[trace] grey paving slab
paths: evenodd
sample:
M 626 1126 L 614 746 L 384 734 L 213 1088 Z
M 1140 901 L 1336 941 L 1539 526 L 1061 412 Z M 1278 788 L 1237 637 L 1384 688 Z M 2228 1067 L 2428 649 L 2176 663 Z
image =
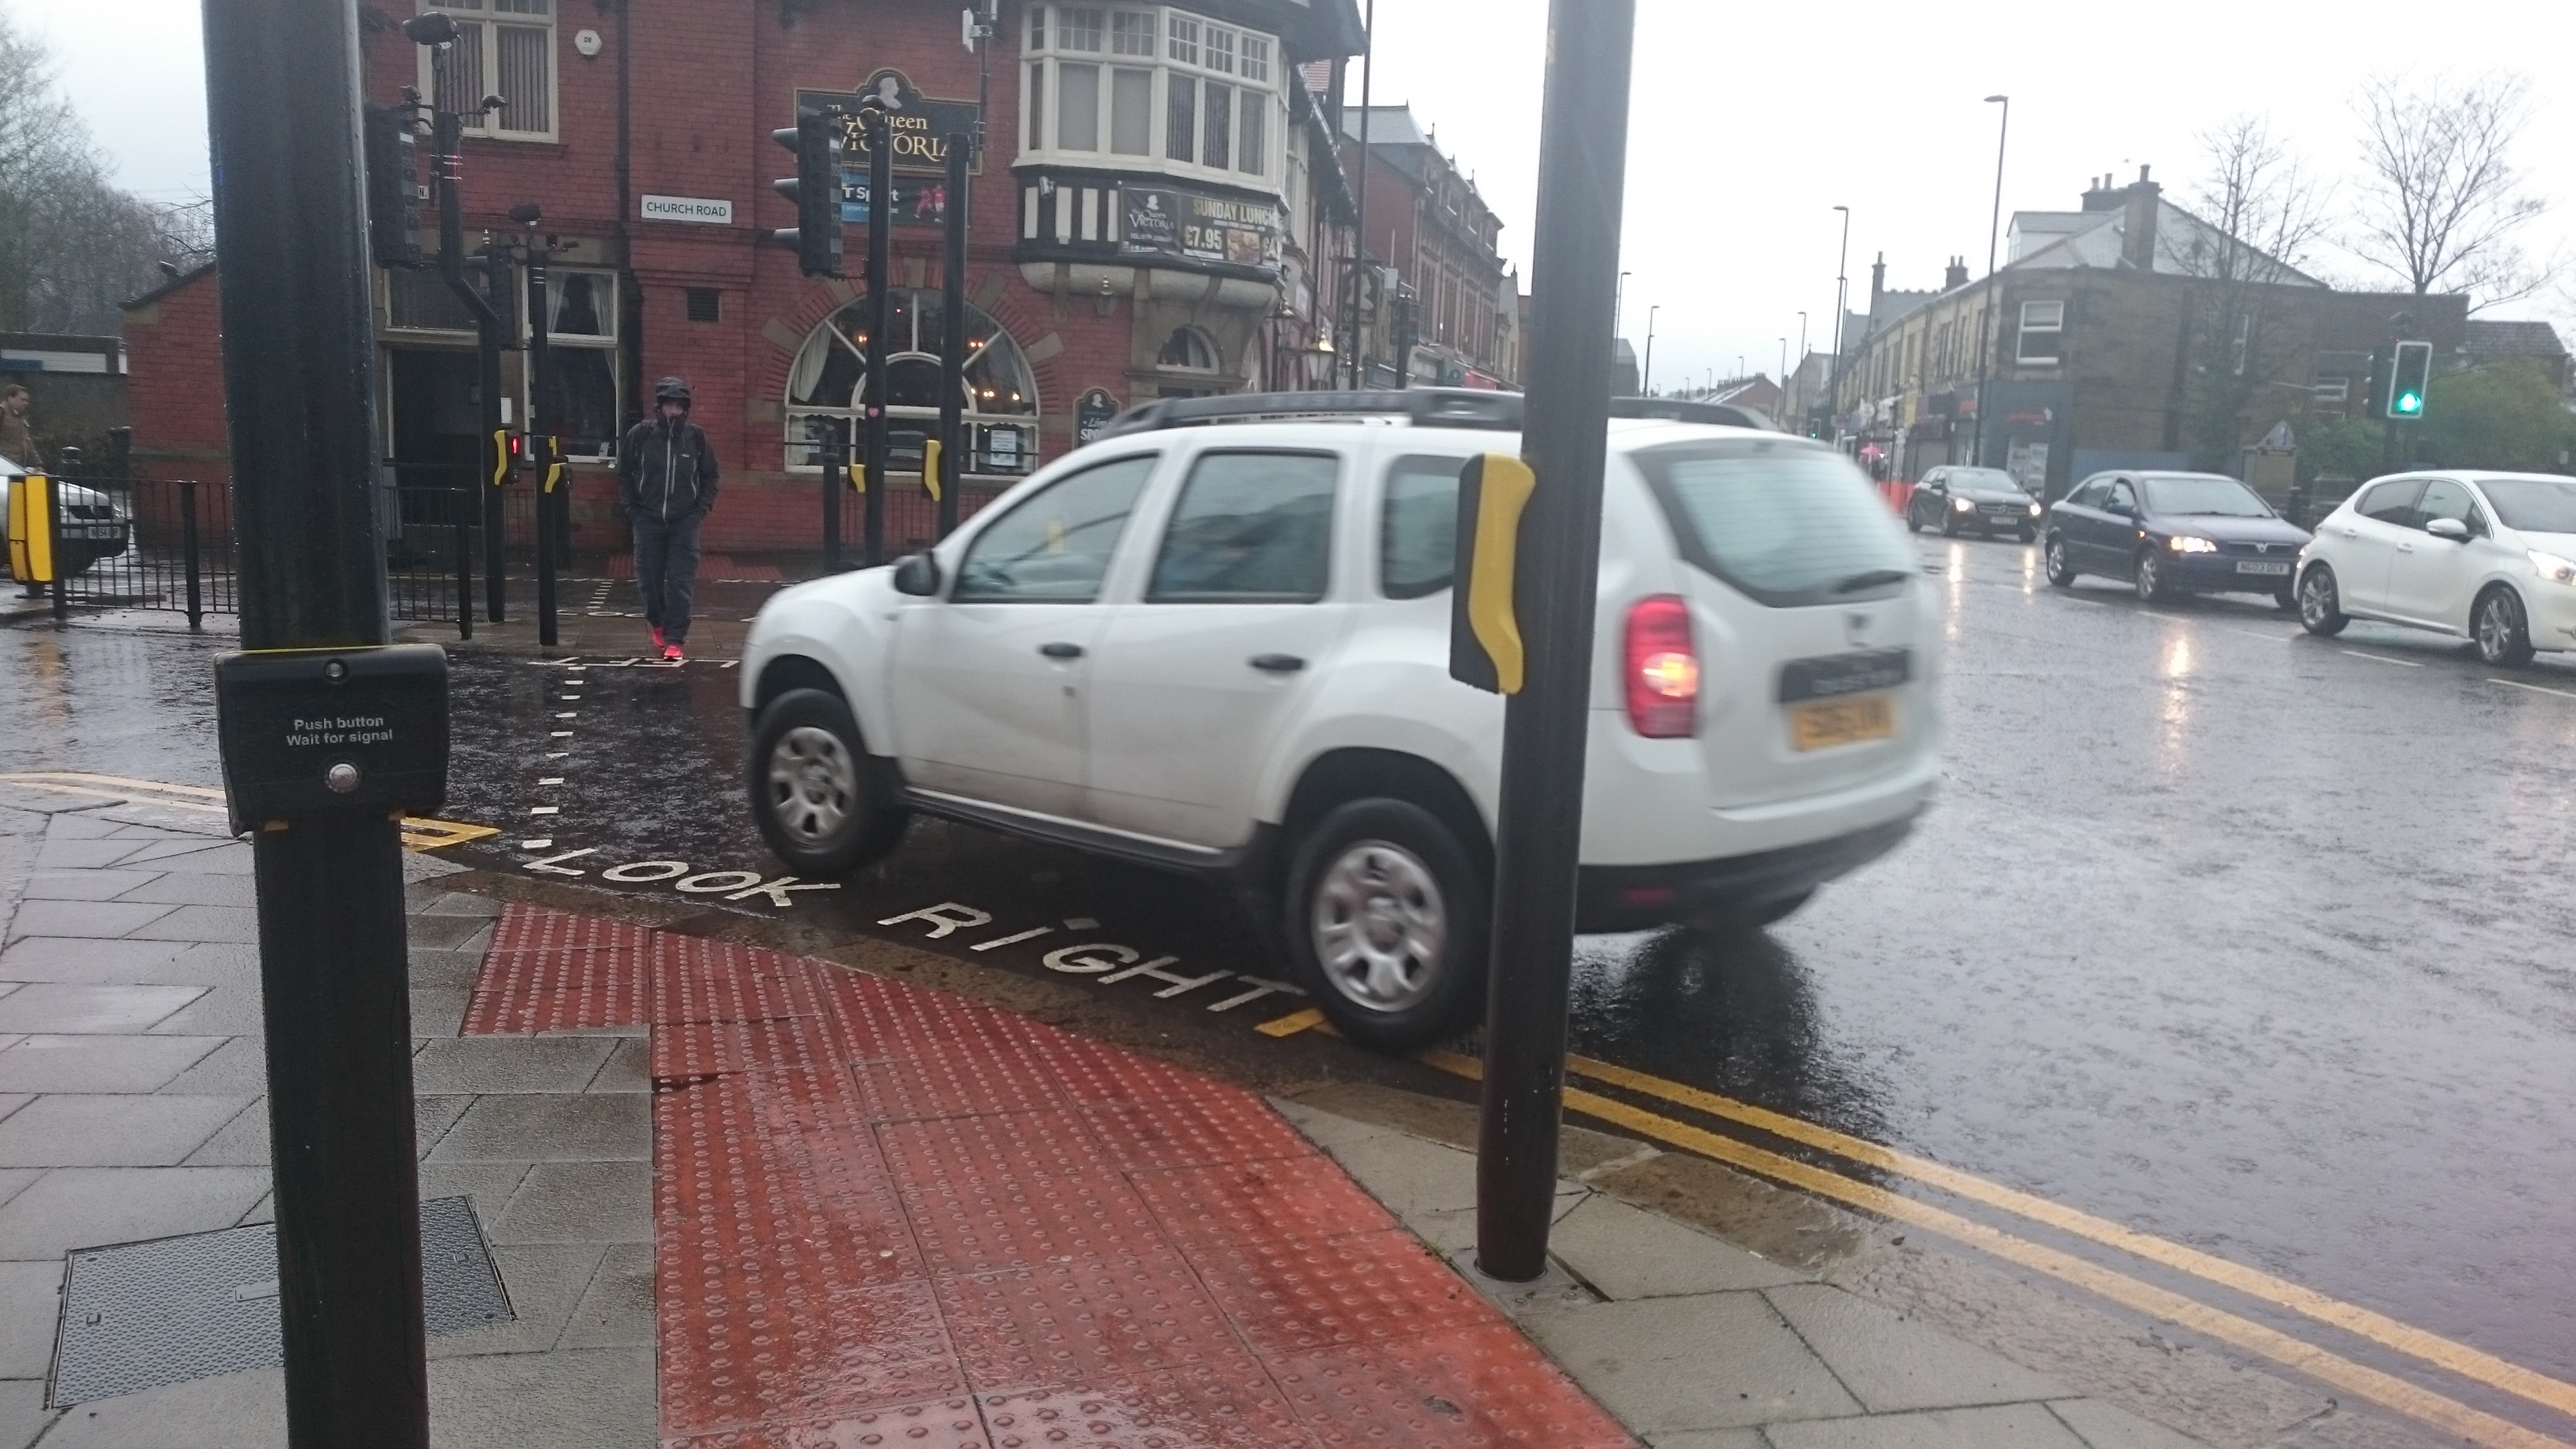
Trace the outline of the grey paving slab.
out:
M 1759 1430 L 1742 1428 L 1698 1431 L 1687 1431 L 1651 1436 L 1646 1441 L 1650 1449 L 1769 1449 Z
M 2208 1449 L 2204 1443 L 2116 1406 L 2093 1398 L 2055 1401 L 2047 1406 L 2080 1437 L 2090 1449 Z
M 654 1253 L 651 1242 L 613 1243 L 607 1248 L 559 1338 L 558 1348 L 651 1347 L 655 1341 Z
M 1547 1263 L 1538 1278 L 1525 1282 L 1509 1282 L 1486 1276 L 1478 1266 L 1475 1247 L 1471 1244 L 1445 1254 L 1450 1265 L 1466 1282 L 1507 1314 L 1516 1318 L 1537 1311 L 1586 1305 L 1602 1301 L 1598 1294 L 1553 1262 Z
M 409 945 L 415 948 L 430 949 L 460 949 L 487 931 L 492 923 L 488 919 L 468 916 L 426 916 L 414 914 L 406 918 Z
M 44 1378 L 49 1372 L 59 1310 L 59 1295 L 64 1275 L 64 1264 L 59 1260 L 0 1262 L 0 1379 Z
M 254 943 L 203 942 L 186 945 L 174 959 L 152 976 L 137 978 L 145 981 L 160 980 L 183 984 L 222 984 L 255 983 L 259 980 L 260 963 L 258 949 Z
M 592 1242 L 652 1242 L 652 1164 L 642 1161 L 538 1162 L 530 1170 L 498 1220 L 487 1220 L 487 1232 L 493 1243 Z
M 0 953 L 0 979 L 19 980 L 94 981 L 118 984 L 155 981 L 154 974 L 188 949 L 180 943 L 123 941 L 84 937 L 32 936 L 13 937 Z
M 180 905 L 161 917 L 126 934 L 136 939 L 170 939 L 194 942 L 217 942 L 255 944 L 258 940 L 258 913 L 254 907 L 227 905 Z
M 227 843 L 211 848 L 180 849 L 168 854 L 131 857 L 121 864 L 131 867 L 148 863 L 152 868 L 176 872 L 250 876 L 255 870 L 251 848 L 247 844 Z
M 2085 1449 L 2084 1442 L 2040 1404 L 2017 1404 L 2005 1406 L 1947 1410 L 1767 1426 L 1765 1430 L 1773 1449 Z
M 264 1368 L 173 1384 L 136 1394 L 82 1404 L 67 1411 L 41 1441 L 45 1449 L 284 1449 L 286 1439 L 282 1369 Z
M 481 961 L 479 953 L 441 949 L 413 947 L 408 953 L 409 984 L 415 988 L 471 988 L 478 978 Z
M 251 858 L 251 848 L 247 843 L 189 835 L 171 835 L 132 847 L 116 862 L 130 868 L 153 862 L 169 862 L 160 869 L 184 869 L 208 863 L 208 859 L 237 859 L 247 864 Z
M 414 1055 L 413 1070 L 416 1093 L 579 1093 L 589 1084 L 617 1047 L 614 1038 L 451 1037 L 430 1040 Z
M 27 1449 L 59 1415 L 44 1406 L 44 1385 L 41 1379 L 25 1381 L 0 1381 L 0 1449 Z
M 119 901 L 189 905 L 205 905 L 255 908 L 255 882 L 247 876 L 173 872 L 158 875 L 116 896 Z
M 266 1172 L 244 1167 L 145 1167 L 141 1168 L 65 1168 L 48 1172 L 0 1208 L 0 1259 L 51 1259 L 74 1247 L 99 1246 L 230 1226 L 266 1192 Z
M 1318 1146 L 1330 1151 L 1351 1143 L 1396 1134 L 1394 1129 L 1360 1121 L 1316 1108 L 1290 1098 L 1271 1097 L 1269 1103 Z
M 181 908 L 169 906 L 107 902 L 30 900 L 22 902 L 8 925 L 9 939 L 34 936 L 117 938 L 147 926 Z
M 50 815 L 43 826 L 46 839 L 88 839 L 109 838 L 137 828 L 101 816 L 65 812 Z
M 204 994 L 150 1029 L 155 1034 L 243 1035 L 258 1034 L 264 1029 L 263 994 L 257 982 L 240 982 L 206 988 Z
M 228 1039 L 172 1081 L 163 1090 L 196 1093 L 264 1093 L 267 1087 L 264 1041 L 256 1036 L 239 1036 Z
M 183 1166 L 238 1166 L 268 1168 L 272 1159 L 267 1107 L 264 1098 L 253 1098 L 188 1155 Z
M 493 1245 L 493 1260 L 499 1269 L 515 1317 L 512 1321 L 432 1337 L 429 1352 L 433 1360 L 481 1354 L 526 1354 L 550 1350 L 568 1324 L 606 1249 L 603 1243 L 548 1243 L 540 1244 Z
M 208 988 L 160 985 L 117 985 L 86 983 L 34 983 L 0 998 L 0 1033 L 112 1034 L 144 1032 L 195 1001 Z
M 0 1169 L 0 1204 L 10 1200 L 44 1174 L 44 1169 L 25 1168 L 21 1169 Z
M 126 892 L 161 879 L 161 874 L 150 870 L 94 869 L 38 871 L 29 878 L 21 897 L 30 900 L 90 901 L 112 900 Z
M 147 1092 L 159 1090 L 220 1045 L 225 1038 L 179 1036 L 30 1034 L 0 1049 L 0 1091 Z
M 594 1093 L 642 1093 L 651 1090 L 649 1041 L 642 1038 L 618 1038 L 610 1056 L 585 1089 Z
M 0 1123 L 0 1167 L 127 1166 L 178 1166 L 248 1105 L 251 1099 L 235 1096 L 60 1093 L 44 1095 Z
M 91 868 L 112 866 L 143 848 L 132 842 L 109 839 L 52 838 L 49 830 L 48 838 L 38 849 L 34 863 L 37 869 Z
M 499 1355 L 442 1360 L 429 1367 L 432 1449 L 484 1449 L 501 1444 L 516 1449 L 654 1449 L 658 1431 L 652 1349 L 640 1347 L 556 1351 L 545 1355 Z
M 498 918 L 503 903 L 493 898 L 467 892 L 443 891 L 426 903 L 416 908 L 415 913 L 421 915 L 469 917 L 487 919 Z
M 471 999 L 471 990 L 463 988 L 415 988 L 410 991 L 411 1032 L 415 1038 L 440 1037 L 452 1038 L 458 1035 Z
M 1736 1292 L 1602 1304 L 1534 1313 L 1520 1320 L 1521 1326 L 1623 1424 L 1640 1433 L 1737 1427 L 1860 1413 L 1861 1406 L 1758 1293 Z
M 475 1100 L 466 1095 L 415 1095 L 415 1132 L 417 1149 L 425 1159 L 431 1150 L 462 1117 Z M 534 1161 L 533 1154 L 522 1154 L 516 1161 Z
M 435 1161 L 557 1161 L 604 1160 L 650 1161 L 650 1099 L 627 1094 L 593 1094 L 574 1096 L 487 1096 L 478 1098 L 428 1156 Z
M 1608 1299 L 1621 1300 L 1768 1287 L 1805 1281 L 1809 1275 L 1771 1262 L 1738 1247 L 1601 1194 L 1591 1195 L 1559 1220 L 1550 1237 L 1550 1251 L 1565 1267 Z
M 452 1164 L 423 1162 L 418 1169 L 419 1195 L 423 1200 L 464 1195 L 472 1197 L 477 1218 L 489 1236 L 492 1226 L 501 1218 L 532 1163 L 472 1163 Z
M 1992 1353 L 1827 1284 L 1799 1284 L 1765 1290 L 1765 1297 L 1872 1413 L 2018 1402 L 2070 1397 L 2068 1388 Z

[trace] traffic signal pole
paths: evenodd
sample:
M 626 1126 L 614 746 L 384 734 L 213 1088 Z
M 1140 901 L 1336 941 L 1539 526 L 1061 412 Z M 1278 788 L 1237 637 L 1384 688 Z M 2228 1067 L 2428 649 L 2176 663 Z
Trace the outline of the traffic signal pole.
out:
M 359 18 L 353 0 L 205 0 L 204 33 L 243 648 L 253 651 L 383 645 L 389 638 L 384 555 L 373 515 L 375 349 L 360 144 Z M 265 819 L 253 832 L 288 1438 L 291 1449 L 425 1449 L 428 1442 L 402 872 L 395 820 L 381 810 Z
M 869 142 L 869 234 L 866 278 L 869 322 L 864 409 L 863 568 L 884 564 L 884 505 L 889 454 L 888 415 L 885 407 L 891 319 L 891 271 L 892 147 L 890 119 L 884 107 L 872 97 L 858 108 Z
M 1635 0 L 1551 0 L 1534 249 L 1534 347 L 1522 449 L 1538 484 L 1522 518 L 1513 603 L 1527 657 L 1527 682 L 1508 698 L 1497 829 L 1494 907 L 1478 1165 L 1477 1262 L 1483 1273 L 1503 1281 L 1528 1282 L 1544 1272 L 1556 1177 L 1591 679 L 1602 499 L 1625 176 Z
M 946 139 L 947 154 L 943 278 L 944 323 L 938 477 L 931 481 L 936 498 L 935 539 L 945 539 L 958 522 L 958 485 L 966 470 L 962 413 L 965 401 L 967 239 L 968 235 L 971 136 L 952 133 Z

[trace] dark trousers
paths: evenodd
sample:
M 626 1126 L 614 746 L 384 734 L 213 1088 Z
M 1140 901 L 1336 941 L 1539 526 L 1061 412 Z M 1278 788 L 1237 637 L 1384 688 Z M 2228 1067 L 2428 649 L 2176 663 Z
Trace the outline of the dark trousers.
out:
M 648 623 L 662 629 L 669 643 L 684 644 L 690 627 L 692 599 L 700 556 L 699 531 L 701 517 L 693 515 L 668 521 L 639 515 L 633 522 L 635 575 Z

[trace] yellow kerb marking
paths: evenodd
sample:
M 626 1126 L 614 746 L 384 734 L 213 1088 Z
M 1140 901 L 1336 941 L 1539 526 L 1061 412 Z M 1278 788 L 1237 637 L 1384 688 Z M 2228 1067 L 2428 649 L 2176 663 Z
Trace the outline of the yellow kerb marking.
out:
M 110 800 L 137 800 L 158 806 L 219 815 L 227 814 L 224 792 L 220 789 L 79 772 L 0 773 L 0 781 L 66 794 Z M 499 835 L 496 827 L 406 816 L 399 827 L 405 849 L 423 852 Z
M 1325 1018 L 1320 1010 L 1309 1008 L 1278 1018 L 1260 1023 L 1255 1029 L 1265 1035 L 1282 1038 L 1298 1034 L 1321 1025 Z

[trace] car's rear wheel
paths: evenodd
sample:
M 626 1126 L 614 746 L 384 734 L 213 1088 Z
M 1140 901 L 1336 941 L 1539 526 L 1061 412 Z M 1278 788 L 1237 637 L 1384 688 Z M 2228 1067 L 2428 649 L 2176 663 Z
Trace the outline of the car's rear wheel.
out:
M 1315 1001 L 1343 1036 L 1366 1047 L 1389 1052 L 1411 1051 L 1451 1037 L 1471 1024 L 1483 1002 L 1489 917 L 1488 890 L 1466 847 L 1436 815 L 1408 801 L 1376 797 L 1347 803 L 1327 814 L 1300 841 L 1290 874 L 1286 924 L 1294 958 Z
M 2338 584 L 2330 567 L 2321 563 L 2311 567 L 2298 583 L 2297 604 L 2300 621 L 2307 632 L 2322 637 L 2331 637 L 2341 633 L 2350 620 L 2340 611 Z
M 2136 595 L 2142 603 L 2154 604 L 2170 601 L 2174 596 L 2174 591 L 2166 580 L 2161 556 L 2155 549 L 2142 549 L 2138 556 L 2135 574 Z
M 2026 545 L 2035 542 L 2037 535 L 2035 526 L 2025 525 L 2017 529 L 2017 535 L 2020 542 Z
M 2071 562 L 2071 557 L 2062 535 L 2051 535 L 2046 544 L 2045 555 L 2047 575 L 2053 586 L 2069 589 L 2077 580 L 2078 574 Z
M 780 695 L 761 711 L 747 758 L 747 795 L 756 826 L 772 852 L 799 875 L 814 878 L 835 878 L 888 855 L 901 840 L 909 815 L 888 795 L 883 780 L 866 753 L 862 735 L 845 701 L 827 690 L 799 689 Z
M 2536 650 L 2529 633 L 2527 617 L 2517 594 L 2510 587 L 2497 585 L 2480 597 L 2473 613 L 2473 633 L 2481 660 L 2490 666 L 2517 667 L 2530 662 Z

